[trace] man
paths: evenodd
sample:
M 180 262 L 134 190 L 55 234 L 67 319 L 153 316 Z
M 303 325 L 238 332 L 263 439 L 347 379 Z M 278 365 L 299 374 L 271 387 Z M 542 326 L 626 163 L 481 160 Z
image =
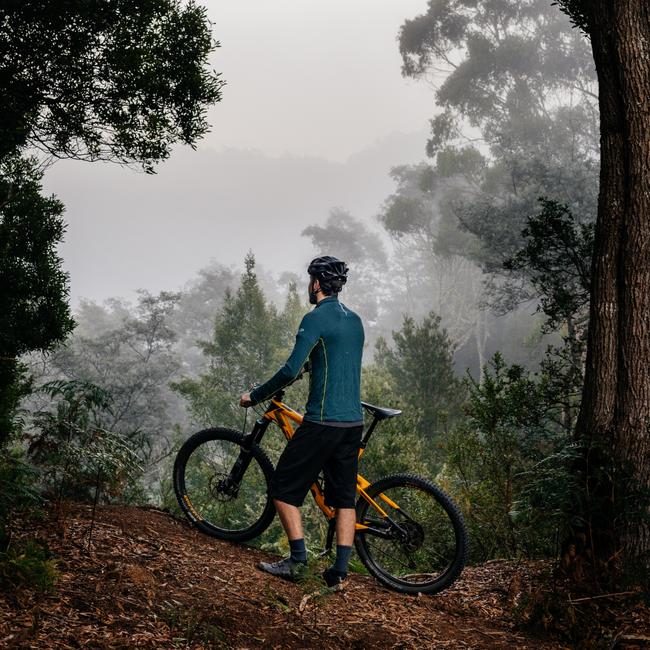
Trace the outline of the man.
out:
M 314 259 L 309 266 L 309 302 L 317 306 L 304 316 L 299 327 L 294 348 L 286 363 L 270 380 L 241 396 L 240 405 L 246 407 L 267 399 L 298 376 L 308 360 L 310 374 L 309 395 L 303 421 L 283 451 L 273 476 L 269 491 L 289 541 L 291 552 L 289 557 L 274 563 L 260 563 L 260 568 L 276 576 L 292 580 L 305 573 L 307 558 L 300 509 L 306 495 L 322 469 L 325 477 L 325 499 L 327 504 L 336 509 L 337 554 L 334 564 L 322 573 L 327 586 L 335 586 L 345 579 L 355 533 L 355 504 L 358 455 L 363 425 L 360 391 L 361 362 L 364 339 L 364 332 L 360 317 L 338 301 L 338 294 L 347 280 L 348 265 L 334 257 L 325 256 Z

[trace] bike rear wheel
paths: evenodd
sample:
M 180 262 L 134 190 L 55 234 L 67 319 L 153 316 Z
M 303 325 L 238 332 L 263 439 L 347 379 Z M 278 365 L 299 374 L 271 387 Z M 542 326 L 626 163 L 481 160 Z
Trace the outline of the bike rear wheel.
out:
M 250 450 L 250 462 L 240 481 L 235 485 L 229 479 L 231 470 L 239 458 L 246 454 L 241 433 L 226 428 L 214 428 L 198 432 L 188 439 L 178 452 L 174 465 L 173 476 L 174 488 L 180 507 L 191 522 L 204 533 L 221 539 L 238 542 L 248 541 L 260 535 L 270 524 L 275 514 L 273 502 L 268 496 L 268 485 L 273 472 L 273 465 L 264 451 L 256 444 Z
M 355 538 L 355 547 L 360 558 L 371 574 L 386 586 L 403 593 L 437 593 L 452 584 L 460 574 L 466 562 L 468 550 L 468 536 L 461 513 L 451 499 L 438 487 L 426 479 L 408 474 L 396 474 L 381 479 L 367 488 L 366 493 L 384 510 L 385 516 L 361 496 L 356 507 L 358 522 L 369 527 L 364 531 L 358 531 Z

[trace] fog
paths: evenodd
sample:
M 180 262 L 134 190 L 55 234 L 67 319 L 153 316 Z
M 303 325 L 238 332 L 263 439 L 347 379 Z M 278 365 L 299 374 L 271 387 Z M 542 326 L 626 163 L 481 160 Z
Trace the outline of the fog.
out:
M 45 175 L 45 190 L 57 194 L 66 205 L 67 235 L 61 250 L 70 279 L 72 305 L 77 306 L 81 297 L 102 301 L 110 296 L 132 296 L 135 289 L 177 289 L 211 260 L 240 266 L 248 249 L 253 250 L 260 264 L 274 271 L 299 271 L 313 251 L 299 232 L 308 225 L 324 220 L 330 207 L 343 206 L 362 219 L 371 220 L 393 185 L 387 174 L 392 165 L 416 162 L 424 157 L 425 134 L 433 107 L 431 90 L 424 84 L 402 78 L 396 37 L 403 19 L 426 8 L 424 0 L 396 2 L 299 2 L 295 0 L 222 2 L 204 1 L 221 47 L 213 54 L 213 66 L 227 82 L 222 100 L 208 112 L 212 130 L 199 144 L 198 151 L 180 147 L 153 177 L 112 165 L 59 161 Z
M 540 212 L 539 196 L 567 206 L 566 232 L 592 221 L 595 213 L 598 142 L 593 64 L 587 45 L 565 17 L 541 0 L 521 0 L 538 8 L 520 24 L 511 20 L 508 7 L 464 5 L 462 35 L 423 0 L 395 3 L 251 2 L 206 4 L 215 37 L 222 45 L 213 54 L 212 65 L 226 80 L 222 101 L 209 109 L 211 130 L 195 149 L 179 146 L 154 175 L 112 164 L 59 161 L 46 171 L 45 186 L 66 204 L 67 235 L 61 251 L 81 332 L 90 329 L 101 309 L 87 306 L 121 296 L 135 305 L 140 288 L 149 292 L 186 290 L 180 310 L 188 313 L 177 329 L 186 362 L 196 374 L 203 362 L 195 339 L 209 336 L 228 289 L 235 292 L 248 252 L 254 253 L 257 273 L 267 298 L 280 308 L 287 297 L 287 277 L 304 279 L 306 264 L 316 254 L 336 254 L 349 262 L 352 272 L 343 298 L 366 321 L 370 361 L 376 340 L 391 337 L 410 318 L 431 324 L 439 317 L 458 374 L 469 370 L 476 378 L 492 354 L 501 349 L 511 360 L 535 367 L 543 357 L 548 332 L 537 309 L 540 299 L 554 301 L 538 288 L 563 284 L 565 260 L 559 259 L 559 279 L 538 281 L 556 260 L 531 261 L 530 256 L 508 273 L 504 264 L 524 249 L 526 223 Z M 130 308 L 113 300 L 102 318 L 119 320 Z
M 204 4 L 214 25 L 214 33 L 223 46 L 214 55 L 214 66 L 227 80 L 223 101 L 212 109 L 210 116 L 215 129 L 205 140 L 207 146 L 258 149 L 270 155 L 294 154 L 321 157 L 341 162 L 391 132 L 411 132 L 427 127 L 433 104 L 430 88 L 401 77 L 397 37 L 403 19 L 426 10 L 426 0 L 356 0 L 352 2 L 337 0 L 300 2 L 296 0 L 222 2 L 206 0 Z
M 111 165 L 62 161 L 55 164 L 45 176 L 46 189 L 56 193 L 65 203 L 68 228 L 61 254 L 70 277 L 72 304 L 76 305 L 81 297 L 100 301 L 112 296 L 131 297 L 138 287 L 154 291 L 179 288 L 211 261 L 242 267 L 247 250 L 252 250 L 261 265 L 275 272 L 302 272 L 314 250 L 300 232 L 309 225 L 325 221 L 330 207 L 343 206 L 358 217 L 372 223 L 382 201 L 395 187 L 387 172 L 397 162 L 407 163 L 422 157 L 425 131 L 408 135 L 394 134 L 341 163 L 314 157 L 270 157 L 258 151 L 230 149 L 222 151 L 181 149 L 152 176 Z

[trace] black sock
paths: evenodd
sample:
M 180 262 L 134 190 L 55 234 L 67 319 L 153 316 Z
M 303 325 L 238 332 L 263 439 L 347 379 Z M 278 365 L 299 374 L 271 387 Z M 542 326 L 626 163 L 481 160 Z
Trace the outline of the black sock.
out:
M 307 555 L 305 543 L 304 538 L 294 540 L 289 540 L 290 547 L 291 551 L 291 559 L 296 562 L 307 563 Z
M 335 562 L 331 568 L 331 571 L 342 576 L 348 575 L 347 574 L 348 565 L 352 550 L 352 546 L 341 545 L 337 545 L 336 559 Z

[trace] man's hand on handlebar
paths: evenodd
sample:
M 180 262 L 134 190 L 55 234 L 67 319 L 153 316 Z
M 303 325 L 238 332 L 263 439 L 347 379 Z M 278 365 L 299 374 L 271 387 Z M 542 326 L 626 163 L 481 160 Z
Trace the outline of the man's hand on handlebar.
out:
M 240 401 L 240 406 L 243 407 L 247 407 L 245 408 L 252 406 L 252 402 L 250 396 L 250 392 L 246 392 L 241 396 Z

